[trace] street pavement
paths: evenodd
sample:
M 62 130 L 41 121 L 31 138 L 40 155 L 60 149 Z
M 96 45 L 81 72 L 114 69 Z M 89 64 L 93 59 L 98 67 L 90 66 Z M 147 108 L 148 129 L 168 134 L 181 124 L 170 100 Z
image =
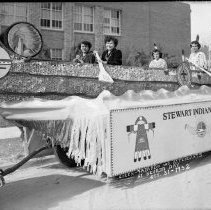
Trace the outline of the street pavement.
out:
M 17 171 L 5 177 L 6 185 L 0 189 L 0 209 L 3 210 L 82 210 L 114 210 L 118 209 L 125 210 L 154 209 L 211 209 L 211 201 L 210 197 L 211 193 L 211 154 L 200 160 L 193 160 L 188 170 L 178 173 L 153 179 L 142 180 L 136 177 L 120 180 L 109 179 L 91 174 L 81 167 L 73 168 L 67 168 L 58 162 L 53 155 L 46 158 L 39 158 L 31 162 L 26 166 L 21 168 Z

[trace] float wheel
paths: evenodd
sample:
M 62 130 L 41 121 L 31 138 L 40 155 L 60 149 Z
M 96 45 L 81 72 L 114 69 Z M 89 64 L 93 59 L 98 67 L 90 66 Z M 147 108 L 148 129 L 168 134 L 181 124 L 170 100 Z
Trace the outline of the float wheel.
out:
M 74 159 L 68 157 L 66 153 L 67 153 L 68 149 L 69 148 L 63 148 L 59 145 L 56 145 L 52 148 L 54 148 L 54 153 L 58 160 L 64 165 L 70 168 L 72 167 L 76 167 L 77 165 L 75 161 L 74 160 Z

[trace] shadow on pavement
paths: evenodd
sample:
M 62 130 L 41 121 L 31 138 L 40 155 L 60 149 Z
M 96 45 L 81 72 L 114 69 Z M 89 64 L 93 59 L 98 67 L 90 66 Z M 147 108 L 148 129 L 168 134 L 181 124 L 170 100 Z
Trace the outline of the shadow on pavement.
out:
M 85 175 L 92 175 L 92 173 L 89 173 L 87 170 L 80 166 L 81 167 L 71 167 L 71 168 L 66 166 L 59 162 L 56 162 L 56 163 L 41 167 L 47 169 L 61 169 L 67 171 L 77 172 L 81 172 Z
M 175 176 L 179 174 L 187 172 L 196 168 L 199 168 L 205 165 L 207 165 L 211 163 L 211 151 L 207 151 L 209 152 L 202 153 L 198 156 L 194 157 L 194 159 L 192 159 L 176 162 L 176 166 L 173 165 L 175 165 L 175 161 L 170 161 L 165 163 L 159 164 L 160 165 L 158 169 L 161 168 L 165 169 L 167 172 L 170 167 L 174 168 L 173 172 L 166 173 L 163 171 L 159 172 L 155 171 L 155 169 L 154 168 L 144 173 L 143 172 L 141 177 L 140 178 L 139 174 L 134 174 L 133 176 L 120 178 L 116 177 L 112 178 L 109 178 L 107 184 L 117 188 L 131 188 L 151 182 L 161 179 L 165 179 L 166 177 L 170 177 Z M 69 168 L 58 162 L 55 163 L 47 166 L 43 166 L 42 168 L 49 169 L 62 169 L 66 171 L 77 172 L 82 172 L 84 177 L 85 176 L 90 175 L 93 175 L 84 169 L 85 168 L 79 167 Z M 106 178 L 107 177 L 103 176 L 101 177 L 102 182 L 106 182 Z M 166 166 L 166 163 L 170 164 Z
M 34 209 L 46 210 L 51 207 L 56 207 L 59 203 L 63 201 L 68 200 L 77 195 L 98 187 L 105 185 L 105 183 L 98 181 L 85 178 L 80 178 L 82 177 L 78 176 L 71 177 L 73 176 L 57 175 L 50 175 L 46 176 L 21 180 L 16 182 L 8 183 L 7 185 L 0 189 L 0 210 L 13 210 L 11 209 L 19 210 L 36 210 Z

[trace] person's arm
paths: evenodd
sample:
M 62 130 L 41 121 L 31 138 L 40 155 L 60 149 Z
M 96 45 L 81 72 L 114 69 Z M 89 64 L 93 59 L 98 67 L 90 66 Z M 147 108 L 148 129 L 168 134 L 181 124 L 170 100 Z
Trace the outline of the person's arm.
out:
M 84 63 L 83 60 L 80 59 L 80 55 L 76 55 L 76 58 L 74 59 L 73 60 L 74 63 Z
M 112 55 L 112 59 L 108 60 L 107 64 L 114 65 L 122 65 L 122 52 L 120 50 L 116 50 L 114 54 Z
M 100 63 L 101 62 L 102 64 L 102 61 L 99 55 L 97 50 L 95 50 L 94 49 L 93 54 L 95 57 L 95 63 Z
M 90 63 L 92 63 L 92 64 L 96 63 L 96 60 L 94 54 L 93 53 L 91 54 Z
M 191 70 L 196 70 L 195 61 L 192 53 L 191 53 L 188 59 L 185 60 L 188 60 L 190 67 Z
M 200 66 L 206 69 L 208 68 L 206 57 L 204 53 L 200 53 L 199 58 L 199 66 Z
M 107 64 L 107 61 L 105 57 L 107 52 L 105 50 L 102 54 L 101 58 L 102 62 L 102 63 Z
M 163 67 L 165 71 L 167 68 L 167 63 L 163 58 Z
M 153 68 L 154 67 L 153 63 L 153 59 L 149 64 L 149 68 Z

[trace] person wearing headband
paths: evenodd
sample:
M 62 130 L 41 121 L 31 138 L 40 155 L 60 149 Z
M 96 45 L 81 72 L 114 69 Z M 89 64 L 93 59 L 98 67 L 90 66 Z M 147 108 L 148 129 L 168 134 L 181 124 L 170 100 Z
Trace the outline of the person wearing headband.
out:
M 150 62 L 149 67 L 150 68 L 154 68 L 165 69 L 163 70 L 167 69 L 167 65 L 166 61 L 162 58 L 162 52 L 158 49 L 156 45 L 154 43 L 154 49 L 152 53 L 153 60 Z
M 190 68 L 192 69 L 190 70 L 200 70 L 200 69 L 196 67 L 198 66 L 202 68 L 207 69 L 208 65 L 207 67 L 207 62 L 206 57 L 204 53 L 200 51 L 201 46 L 199 42 L 199 35 L 197 35 L 196 40 L 191 42 L 190 46 L 191 48 L 191 53 L 189 57 L 189 61 L 191 64 Z

